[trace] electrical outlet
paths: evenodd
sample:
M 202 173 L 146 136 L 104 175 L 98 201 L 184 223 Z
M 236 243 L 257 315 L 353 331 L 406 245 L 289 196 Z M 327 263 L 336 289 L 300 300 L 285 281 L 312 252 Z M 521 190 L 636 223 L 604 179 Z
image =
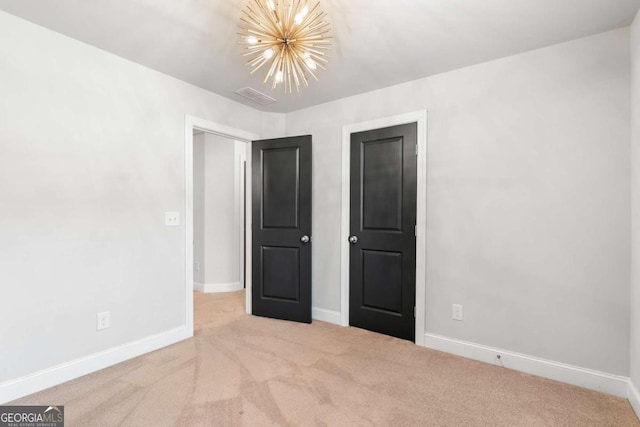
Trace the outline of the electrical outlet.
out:
M 168 226 L 180 226 L 180 212 L 165 212 L 165 225 Z
M 453 304 L 452 307 L 452 319 L 460 321 L 463 321 L 463 305 Z
M 97 330 L 102 330 L 110 327 L 110 313 L 111 312 L 107 311 L 106 312 L 102 312 L 97 314 Z

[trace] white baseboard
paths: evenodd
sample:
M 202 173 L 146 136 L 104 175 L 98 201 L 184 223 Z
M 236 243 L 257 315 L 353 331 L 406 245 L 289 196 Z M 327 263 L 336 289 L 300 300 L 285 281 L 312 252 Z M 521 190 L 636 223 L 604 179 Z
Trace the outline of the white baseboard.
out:
M 574 385 L 620 397 L 627 398 L 629 394 L 629 378 L 610 374 L 553 361 L 486 346 L 427 333 L 425 337 L 425 347 L 449 353 L 518 371 Z M 502 358 L 497 358 L 498 353 Z
M 188 338 L 187 329 L 183 326 L 127 344 L 122 345 L 65 363 L 8 381 L 0 383 L 0 404 L 5 403 L 97 371 L 133 358 L 170 345 Z
M 640 394 L 638 390 L 634 385 L 633 382 L 629 381 L 628 394 L 628 398 L 638 418 L 640 418 Z
M 326 322 L 338 325 L 341 325 L 341 312 L 329 310 L 317 307 L 312 307 L 312 319 Z
M 218 293 L 239 291 L 244 288 L 241 282 L 226 283 L 208 283 L 204 284 L 196 282 L 194 282 L 194 290 L 199 292 L 206 293 Z

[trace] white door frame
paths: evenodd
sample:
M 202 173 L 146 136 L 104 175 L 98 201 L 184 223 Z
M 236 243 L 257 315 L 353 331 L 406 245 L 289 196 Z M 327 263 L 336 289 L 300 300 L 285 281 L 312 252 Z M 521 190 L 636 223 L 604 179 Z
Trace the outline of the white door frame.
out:
M 425 337 L 426 297 L 426 181 L 427 125 L 427 110 L 420 111 L 372 120 L 343 126 L 342 133 L 342 210 L 341 233 L 341 326 L 349 326 L 349 260 L 350 246 L 347 240 L 350 232 L 350 134 L 365 131 L 411 123 L 417 123 L 417 141 L 418 145 L 417 172 L 417 198 L 416 257 L 415 344 L 424 346 Z
M 185 188 L 186 192 L 185 203 L 185 217 L 184 221 L 185 227 L 185 292 L 186 304 L 185 311 L 186 315 L 185 322 L 188 336 L 193 336 L 194 320 L 193 291 L 194 273 L 193 269 L 194 261 L 194 251 L 193 247 L 194 233 L 194 215 L 193 204 L 194 198 L 193 175 L 193 133 L 194 129 L 244 142 L 247 148 L 246 153 L 246 165 L 247 171 L 251 171 L 251 154 L 250 145 L 251 141 L 259 139 L 259 135 L 185 114 Z M 246 312 L 251 314 L 251 208 L 251 180 L 247 179 L 245 201 L 247 212 L 245 223 L 246 229 L 245 244 L 248 249 L 246 253 L 246 268 L 245 272 L 246 282 Z
M 234 140 L 234 154 L 236 165 L 235 176 L 234 178 L 236 214 L 235 216 L 238 221 L 237 226 L 239 229 L 239 257 L 240 261 L 239 270 L 239 290 L 243 289 L 245 274 L 244 267 L 246 263 L 245 256 L 246 258 L 245 225 L 242 221 L 243 216 L 245 212 L 246 192 L 245 184 L 247 172 L 245 163 L 247 159 L 247 152 L 251 148 L 241 141 Z M 242 196 L 244 193 L 244 199 Z

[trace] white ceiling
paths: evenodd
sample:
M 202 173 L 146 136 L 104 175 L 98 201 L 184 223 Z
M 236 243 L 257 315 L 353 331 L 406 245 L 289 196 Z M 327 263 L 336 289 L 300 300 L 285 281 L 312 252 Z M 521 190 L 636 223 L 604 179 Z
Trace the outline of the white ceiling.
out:
M 0 0 L 0 9 L 167 74 L 264 111 L 286 112 L 399 83 L 629 25 L 640 5 L 638 0 L 320 0 L 332 23 L 334 42 L 328 70 L 319 72 L 319 80 L 299 93 L 287 94 L 264 85 L 259 75 L 250 76 L 237 41 L 237 25 L 242 9 L 248 0 Z M 276 103 L 263 108 L 234 94 L 235 89 L 250 86 L 278 99 Z

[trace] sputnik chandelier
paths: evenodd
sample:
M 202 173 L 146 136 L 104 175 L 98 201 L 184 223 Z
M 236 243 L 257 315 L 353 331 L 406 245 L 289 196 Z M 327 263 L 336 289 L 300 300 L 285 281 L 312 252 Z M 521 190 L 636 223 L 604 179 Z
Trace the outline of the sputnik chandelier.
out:
M 318 81 L 316 74 L 318 67 L 324 70 L 327 63 L 325 52 L 330 49 L 331 43 L 327 34 L 330 30 L 330 24 L 326 20 L 327 14 L 319 9 L 319 3 L 310 9 L 306 0 L 252 0 L 243 11 L 240 27 L 241 44 L 246 46 L 243 56 L 249 57 L 247 64 L 253 68 L 251 74 L 255 73 L 264 66 L 267 71 L 264 78 L 264 84 L 270 79 L 272 90 L 282 83 L 285 91 L 291 93 L 294 86 L 298 92 L 301 85 L 309 86 L 309 75 Z

